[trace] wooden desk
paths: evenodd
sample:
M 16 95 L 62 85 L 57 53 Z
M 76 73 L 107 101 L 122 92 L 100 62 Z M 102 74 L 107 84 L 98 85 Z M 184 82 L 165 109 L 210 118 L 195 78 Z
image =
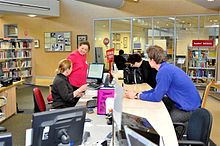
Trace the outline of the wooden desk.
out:
M 163 102 L 152 102 L 134 99 L 130 99 L 124 98 L 123 101 L 123 112 L 135 115 L 141 117 L 146 118 L 151 124 L 158 133 L 159 135 L 163 137 L 164 143 L 165 145 L 170 146 L 178 146 L 178 144 L 175 131 L 173 125 L 172 121 L 168 112 Z M 134 85 L 125 85 L 125 88 L 128 89 L 132 89 L 138 92 L 151 89 L 152 88 L 148 85 L 146 84 L 138 84 Z
M 1 107 L 0 108 L 4 114 L 4 116 L 0 118 L 0 122 L 1 122 L 8 118 L 14 114 L 16 113 L 16 86 L 23 83 L 23 80 L 20 81 L 14 82 L 13 83 L 13 84 L 6 87 L 1 87 L 0 90 L 0 96 L 3 96 L 7 98 L 7 102 L 6 105 L 5 105 Z

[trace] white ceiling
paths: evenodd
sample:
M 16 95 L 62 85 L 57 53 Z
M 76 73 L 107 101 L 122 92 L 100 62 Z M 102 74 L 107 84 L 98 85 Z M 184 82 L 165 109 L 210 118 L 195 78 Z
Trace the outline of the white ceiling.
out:
M 191 1 L 200 5 L 206 8 L 211 9 L 215 9 L 219 10 L 220 8 L 220 0 L 209 1 L 207 0 L 191 0 Z

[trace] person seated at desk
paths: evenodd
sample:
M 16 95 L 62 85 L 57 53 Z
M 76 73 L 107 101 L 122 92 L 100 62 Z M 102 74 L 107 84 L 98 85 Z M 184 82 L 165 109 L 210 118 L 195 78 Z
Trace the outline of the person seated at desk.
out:
M 141 73 L 143 78 L 143 82 L 148 84 L 153 88 L 155 88 L 156 84 L 156 78 L 157 70 L 155 68 L 151 68 L 151 67 L 148 61 L 142 60 L 142 59 L 141 55 L 140 55 L 136 53 L 137 54 L 133 54 L 129 55 L 128 60 L 128 61 L 126 62 L 131 63 L 131 67 L 137 67 L 141 69 Z
M 51 92 L 52 92 L 53 101 L 52 106 L 53 109 L 63 108 L 70 107 L 74 107 L 78 101 L 80 97 L 84 96 L 84 92 L 87 88 L 87 84 L 83 85 L 76 90 L 74 90 L 72 86 L 69 82 L 68 79 L 68 75 L 71 73 L 72 69 L 72 65 L 71 61 L 67 59 L 64 59 L 60 61 L 58 65 L 57 74 L 53 82 L 52 88 Z
M 118 69 L 118 70 L 122 70 L 126 67 L 125 62 L 126 64 L 126 60 L 123 55 L 124 55 L 124 51 L 123 50 L 119 50 L 119 55 L 115 55 L 114 60 L 115 63 Z
M 168 110 L 170 115 L 173 122 L 187 122 L 192 112 L 193 111 L 201 106 L 201 99 L 199 94 L 196 88 L 193 83 L 184 71 L 177 67 L 172 64 L 166 62 L 165 59 L 164 51 L 161 47 L 157 46 L 152 46 L 147 49 L 147 53 L 149 58 L 149 63 L 151 67 L 156 69 L 158 72 L 156 78 L 156 83 L 157 81 L 156 87 L 148 91 L 144 91 L 140 93 L 134 93 L 136 92 L 130 90 L 125 93 L 125 97 L 130 98 L 135 98 L 147 101 L 158 102 L 160 102 L 163 98 L 163 101 Z

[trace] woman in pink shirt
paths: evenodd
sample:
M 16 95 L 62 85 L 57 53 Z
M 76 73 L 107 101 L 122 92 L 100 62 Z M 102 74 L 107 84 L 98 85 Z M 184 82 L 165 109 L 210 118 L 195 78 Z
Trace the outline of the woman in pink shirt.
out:
M 88 41 L 85 41 L 81 42 L 77 50 L 75 50 L 70 54 L 68 55 L 67 59 L 71 61 L 72 63 L 72 71 L 70 75 L 69 76 L 69 81 L 71 85 L 72 85 L 75 90 L 79 88 L 81 86 L 85 84 L 86 84 L 86 82 L 88 66 L 86 59 L 86 55 L 87 53 L 90 49 L 90 45 Z

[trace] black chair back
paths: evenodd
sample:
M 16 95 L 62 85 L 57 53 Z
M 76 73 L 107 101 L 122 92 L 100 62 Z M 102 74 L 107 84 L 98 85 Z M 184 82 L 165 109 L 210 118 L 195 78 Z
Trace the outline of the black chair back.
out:
M 187 130 L 187 140 L 195 140 L 203 142 L 206 145 L 208 145 L 210 134 L 212 126 L 212 117 L 211 113 L 207 110 L 203 108 L 198 108 L 200 109 L 195 110 L 190 117 Z

